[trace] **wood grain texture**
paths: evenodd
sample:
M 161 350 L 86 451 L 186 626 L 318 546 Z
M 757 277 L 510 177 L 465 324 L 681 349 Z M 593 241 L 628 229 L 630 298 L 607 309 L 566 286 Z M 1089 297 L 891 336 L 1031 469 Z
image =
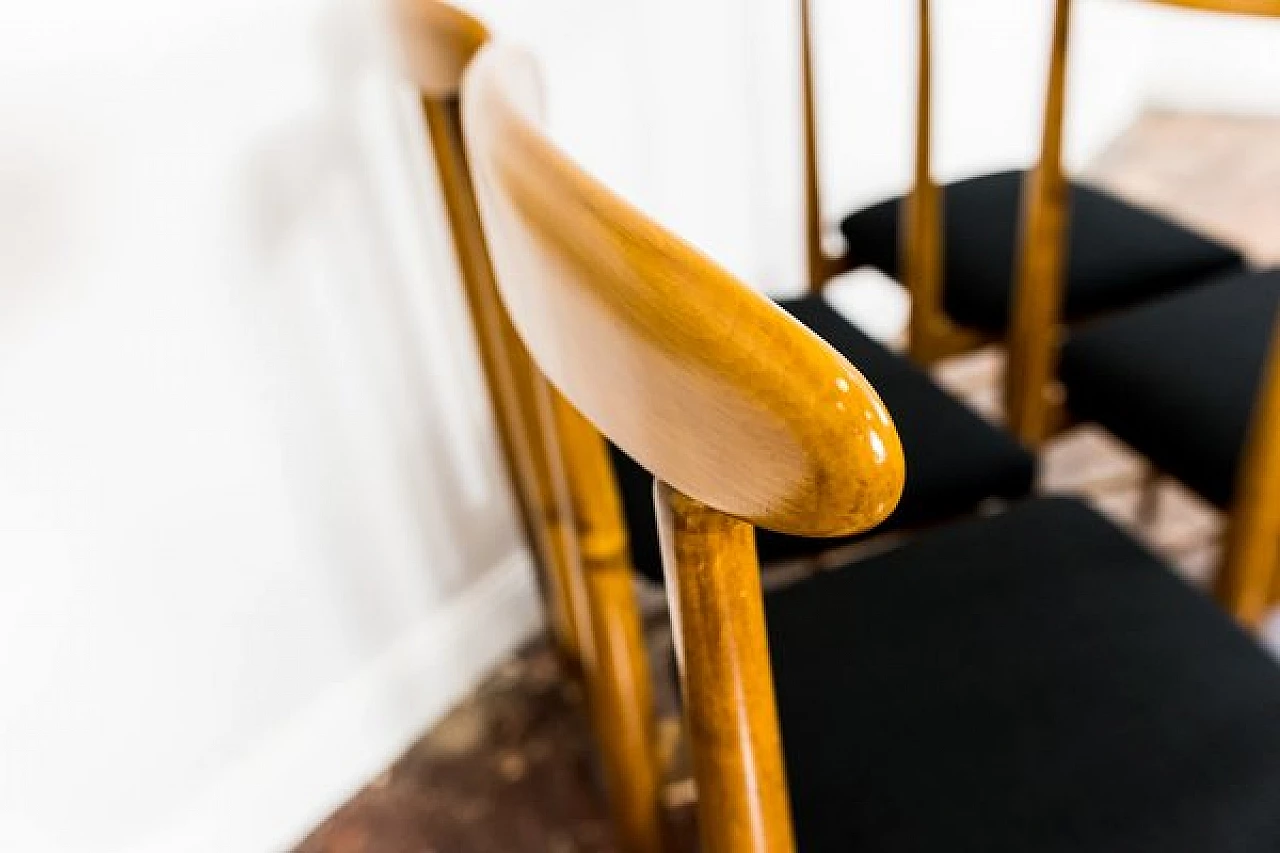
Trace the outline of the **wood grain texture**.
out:
M 702 850 L 711 853 L 782 853 L 795 850 L 768 649 L 759 569 L 752 526 L 715 511 L 663 484 L 656 484 L 655 495 L 668 597 L 682 677 L 685 715 L 698 791 L 698 819 Z
M 493 45 L 477 56 L 464 83 L 464 124 L 483 217 L 491 235 L 501 294 L 525 343 L 548 378 L 597 427 L 657 477 L 718 510 L 771 529 L 800 535 L 825 536 L 862 531 L 882 521 L 900 497 L 903 471 L 900 443 L 885 408 L 862 376 L 826 343 L 677 237 L 654 224 L 571 163 L 545 136 L 538 125 L 539 96 L 530 58 L 516 49 Z
M 1069 214 L 1069 186 L 1062 168 L 1063 120 L 1066 96 L 1066 65 L 1072 0 L 1056 0 L 1042 139 L 1037 164 L 1024 180 L 1022 218 L 1011 310 L 1005 396 L 1008 425 L 1014 434 L 1028 447 L 1038 447 L 1052 433 L 1060 415 L 1052 397 L 1060 341 L 1059 318 L 1065 289 L 1067 225 Z

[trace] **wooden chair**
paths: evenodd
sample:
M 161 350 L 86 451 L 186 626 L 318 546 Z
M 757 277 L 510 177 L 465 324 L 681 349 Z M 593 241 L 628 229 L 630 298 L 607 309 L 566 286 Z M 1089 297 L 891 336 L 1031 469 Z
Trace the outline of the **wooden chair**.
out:
M 588 494 L 581 478 L 608 477 L 607 461 L 599 438 L 541 378 L 498 300 L 488 248 L 482 231 L 462 137 L 459 90 L 463 70 L 490 36 L 481 21 L 436 0 L 407 0 L 396 7 L 408 71 L 420 93 L 451 232 L 502 445 L 535 552 L 539 555 L 548 597 L 548 620 L 569 673 L 582 678 L 594 731 L 601 748 L 602 774 L 618 838 L 628 853 L 653 853 L 664 846 L 652 693 L 622 520 L 611 488 Z
M 530 537 L 544 569 L 549 621 L 570 671 L 582 668 L 588 694 L 604 697 L 591 702 L 603 754 L 607 757 L 606 783 L 626 848 L 645 851 L 661 833 L 655 807 L 661 748 L 653 746 L 652 691 L 643 662 L 639 620 L 630 583 L 632 566 L 653 582 L 663 581 L 650 474 L 611 444 L 605 464 L 596 455 L 599 437 L 582 435 L 581 422 L 570 408 L 542 389 L 542 381 L 496 301 L 488 249 L 478 218 L 460 134 L 457 91 L 461 71 L 489 36 L 481 22 L 436 0 L 409 0 L 401 5 L 400 25 L 412 76 L 419 88 L 458 259 L 502 443 Z M 903 440 L 913 453 L 905 497 L 887 526 L 891 529 L 921 526 L 967 513 L 989 498 L 1015 499 L 1031 491 L 1035 461 L 1018 444 L 942 391 L 919 369 L 874 343 L 816 295 L 782 304 L 859 364 L 881 387 L 891 412 L 904 419 Z M 764 530 L 757 541 L 764 562 L 830 557 L 831 548 L 861 537 L 830 539 L 792 536 Z M 608 461 L 616 472 L 618 488 L 578 490 L 576 503 L 568 498 L 566 477 L 588 468 L 600 478 L 612 478 Z M 571 454 L 579 463 L 567 474 L 557 462 L 559 453 Z M 581 535 L 588 544 L 579 562 L 570 544 Z
M 1033 393 L 1038 401 L 1053 374 L 1038 341 L 1026 339 L 1014 315 L 1037 311 L 1048 294 L 1062 294 L 1061 322 L 1072 325 L 1182 288 L 1217 273 L 1239 269 L 1244 264 L 1238 253 L 1165 218 L 1092 187 L 1068 181 L 1063 172 L 1062 147 L 1070 0 L 1056 0 L 1039 160 L 1030 172 L 1008 171 L 963 180 L 940 188 L 932 176 L 931 0 L 920 0 L 916 150 L 912 188 L 906 199 L 893 199 L 849 215 L 841 224 L 849 255 L 838 268 L 867 263 L 901 280 L 912 296 L 909 336 L 912 357 L 925 364 L 1007 338 L 1009 356 L 1007 414 L 1013 432 L 1033 447 L 1054 429 L 1045 409 L 1027 400 Z
M 1097 422 L 1229 516 L 1225 550 L 1216 579 L 1216 591 L 1223 604 L 1246 624 L 1257 624 L 1272 601 L 1280 518 L 1280 382 L 1274 367 L 1273 321 L 1280 292 L 1280 271 L 1225 273 L 1206 283 L 1070 332 L 1060 355 L 1054 333 L 1060 322 L 1060 293 L 1050 280 L 1020 305 L 1015 331 L 1026 362 L 1035 366 L 1020 377 L 1025 386 L 1011 388 L 1031 423 L 1043 425 L 1052 420 L 1051 405 L 1040 390 L 1056 372 L 1066 390 L 1066 412 L 1073 418 Z M 1199 10 L 1280 18 L 1280 3 L 1275 0 L 1156 0 L 1167 5 Z M 1029 198 L 1029 219 L 1044 222 L 1060 216 L 1052 199 L 1034 195 Z
M 905 494 L 896 512 L 876 533 L 915 529 L 969 513 L 992 499 L 1009 501 L 1028 495 L 1035 478 L 1035 460 L 1019 444 L 936 386 L 927 374 L 871 339 L 833 309 L 819 293 L 778 303 L 861 367 L 864 373 L 877 385 L 891 413 L 904 424 L 900 435 L 912 458 Z M 662 574 L 649 474 L 614 446 L 609 447 L 619 485 L 626 526 L 630 532 L 632 563 L 644 578 L 661 583 Z M 848 537 L 832 542 L 761 531 L 758 540 L 759 554 L 766 564 L 821 557 L 828 551 L 864 537 Z M 479 235 L 468 235 L 462 242 L 481 242 Z M 466 220 L 455 216 L 455 228 Z M 439 149 L 441 134 L 434 134 Z
M 901 447 L 884 406 L 858 371 L 814 334 L 584 174 L 545 136 L 539 121 L 539 94 L 529 55 L 494 43 L 481 51 L 463 81 L 463 123 L 482 217 L 491 245 L 501 297 L 533 359 L 580 416 L 580 438 L 600 430 L 653 473 L 699 798 L 702 849 L 709 851 L 861 850 L 1038 851 L 1271 851 L 1280 848 L 1280 668 L 1218 609 L 1120 531 L 1076 501 L 1031 500 L 995 518 L 973 520 L 919 537 L 896 550 L 763 598 L 752 532 L 755 525 L 804 536 L 845 535 L 869 528 L 890 513 L 903 483 Z M 610 487 L 596 437 L 587 476 L 572 478 L 581 501 L 600 500 Z

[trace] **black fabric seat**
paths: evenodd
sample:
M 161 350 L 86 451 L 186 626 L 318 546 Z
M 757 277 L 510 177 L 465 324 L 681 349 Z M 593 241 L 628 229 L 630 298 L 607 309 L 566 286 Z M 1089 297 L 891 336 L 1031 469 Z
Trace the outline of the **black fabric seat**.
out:
M 1186 585 L 1122 532 L 1074 499 L 1031 500 L 997 517 L 973 520 L 928 533 L 893 551 L 766 596 L 766 615 L 798 850 L 917 853 L 1260 853 L 1280 850 L 1280 667 L 1205 596 Z
M 866 336 L 817 296 L 781 302 L 781 306 L 842 353 L 876 388 L 895 421 L 908 462 L 905 492 L 895 512 L 876 532 L 940 521 L 971 511 L 987 498 L 1017 499 L 1030 493 L 1035 473 L 1035 459 L 1010 436 L 981 419 L 977 414 L 936 386 L 923 371 Z M 652 490 L 653 477 L 614 446 L 612 452 L 630 536 L 633 561 L 641 574 L 660 583 L 662 574 Z M 757 532 L 759 558 L 766 563 L 820 553 L 848 540 L 815 539 L 787 536 L 762 530 Z
M 1243 260 L 1235 251 L 1155 214 L 1095 189 L 1072 184 L 1064 318 L 1068 323 L 1138 303 L 1203 280 L 1206 276 L 1242 268 Z M 957 324 L 994 334 L 1007 330 L 1023 172 L 1007 171 L 956 182 L 944 188 L 944 310 Z M 873 266 L 898 278 L 900 199 L 893 199 L 849 215 L 841 225 L 852 261 Z
M 1100 424 L 1200 495 L 1225 509 L 1232 500 L 1240 457 L 1270 343 L 1280 292 L 1280 270 L 1223 277 L 1202 286 L 1099 321 L 1073 333 L 1063 348 L 1059 374 L 1067 392 L 1067 404 L 1074 416 Z

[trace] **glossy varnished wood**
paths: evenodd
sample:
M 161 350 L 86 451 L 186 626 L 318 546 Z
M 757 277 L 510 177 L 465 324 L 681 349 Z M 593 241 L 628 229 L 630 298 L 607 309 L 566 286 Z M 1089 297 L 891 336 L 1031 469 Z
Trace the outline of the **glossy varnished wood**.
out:
M 1037 447 L 1050 435 L 1060 416 L 1053 396 L 1060 337 L 1059 320 L 1065 285 L 1069 186 L 1062 167 L 1063 123 L 1066 94 L 1066 62 L 1072 0 L 1056 0 L 1041 146 L 1036 166 L 1025 178 L 1023 204 L 1008 345 L 1008 364 L 1006 382 L 1006 414 L 1010 428 L 1024 444 Z
M 600 431 L 663 481 L 664 556 L 678 645 L 683 650 L 689 728 L 706 850 L 790 850 L 790 831 L 751 523 L 801 535 L 853 533 L 875 525 L 891 511 L 902 489 L 903 465 L 899 440 L 877 395 L 842 357 L 785 313 L 584 174 L 548 139 L 541 127 L 539 93 L 530 57 L 518 50 L 494 44 L 477 56 L 464 83 L 464 123 L 477 191 L 505 305 L 531 355 L 565 400 L 552 399 L 581 530 L 596 532 L 582 538 L 585 575 L 607 579 L 590 598 L 620 597 L 626 546 Z M 617 667 L 636 666 L 629 649 L 633 627 L 613 619 L 619 634 Z M 598 650 L 610 646 L 610 628 L 592 620 Z M 645 741 L 634 730 L 623 739 L 640 751 Z
M 670 603 L 683 682 L 684 706 L 699 797 L 698 821 L 703 850 L 709 853 L 787 853 L 794 845 L 768 649 L 754 531 L 750 525 L 719 513 L 663 484 L 656 485 L 655 498 Z
M 777 531 L 820 537 L 860 531 L 880 521 L 896 502 L 901 488 L 901 449 L 887 412 L 863 377 L 829 346 L 764 297 L 732 278 L 688 244 L 657 226 L 570 163 L 545 137 L 536 122 L 538 96 L 525 54 L 509 50 L 483 53 L 467 76 L 464 122 L 482 210 L 491 234 L 504 236 L 502 249 L 494 251 L 502 294 L 519 332 L 546 375 L 588 419 L 655 475 L 722 511 Z

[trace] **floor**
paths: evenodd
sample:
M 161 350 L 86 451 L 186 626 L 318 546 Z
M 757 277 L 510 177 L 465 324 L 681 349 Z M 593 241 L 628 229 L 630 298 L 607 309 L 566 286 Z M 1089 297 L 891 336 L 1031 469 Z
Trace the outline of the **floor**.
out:
M 605 819 L 580 699 L 565 683 L 546 644 L 539 638 L 511 658 L 456 710 L 296 848 L 296 853 L 508 853 L 521 850 L 555 853 L 612 853 L 616 850 Z M 1280 131 L 1280 120 L 1154 114 L 1145 116 L 1097 161 L 1087 178 L 1239 246 L 1258 264 L 1280 262 Z M 1173 483 L 1161 483 L 1153 523 L 1139 524 L 1139 488 L 1144 473 L 1141 462 L 1100 432 L 1082 428 L 1053 443 L 1045 458 L 1044 488 L 1086 494 L 1108 513 L 1158 548 L 1192 578 L 1203 582 L 1214 563 L 1220 522 L 1215 513 Z M 992 353 L 982 353 L 943 365 L 939 379 L 983 412 L 996 416 L 1000 358 Z M 650 627 L 656 675 L 665 681 L 670 632 L 659 617 Z M 688 839 L 691 827 L 688 807 L 674 809 L 676 837 Z M 669 689 L 661 703 L 671 705 Z

